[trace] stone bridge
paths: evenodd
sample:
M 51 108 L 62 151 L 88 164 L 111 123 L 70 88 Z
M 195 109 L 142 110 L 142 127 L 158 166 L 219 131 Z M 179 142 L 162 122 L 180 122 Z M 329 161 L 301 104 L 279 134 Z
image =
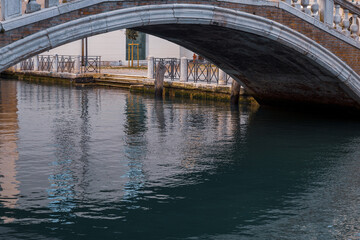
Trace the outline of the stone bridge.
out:
M 20 61 L 61 45 L 90 36 L 126 28 L 133 28 L 174 42 L 200 54 L 212 61 L 238 81 L 261 103 L 316 105 L 335 107 L 360 109 L 360 49 L 358 20 L 359 8 L 346 0 L 301 0 L 301 4 L 296 0 L 142 0 L 76 0 L 60 4 L 58 0 L 45 0 L 46 8 L 41 9 L 35 0 L 29 1 L 26 14 L 22 14 L 21 0 L 1 0 L 2 21 L 0 25 L 0 72 Z

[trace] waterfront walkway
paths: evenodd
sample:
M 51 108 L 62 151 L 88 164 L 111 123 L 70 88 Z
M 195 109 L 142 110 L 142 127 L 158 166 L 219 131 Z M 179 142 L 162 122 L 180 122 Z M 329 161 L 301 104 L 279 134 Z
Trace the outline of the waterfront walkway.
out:
M 14 67 L 0 74 L 2 78 L 7 78 L 30 81 L 55 81 L 83 86 L 97 86 L 121 88 L 128 89 L 132 92 L 154 93 L 154 79 L 147 78 L 147 69 L 133 69 L 125 67 L 121 67 L 119 68 L 109 68 L 101 69 L 101 73 L 91 73 L 81 74 L 54 72 L 14 70 Z M 174 97 L 178 96 L 190 98 L 205 99 L 220 101 L 229 101 L 231 93 L 231 84 L 226 84 L 208 83 L 203 81 L 193 82 L 194 81 L 181 82 L 178 80 L 172 80 L 168 78 L 164 78 L 164 94 Z M 252 101 L 254 101 L 251 97 L 247 97 L 243 88 L 240 89 L 240 100 L 245 99 Z

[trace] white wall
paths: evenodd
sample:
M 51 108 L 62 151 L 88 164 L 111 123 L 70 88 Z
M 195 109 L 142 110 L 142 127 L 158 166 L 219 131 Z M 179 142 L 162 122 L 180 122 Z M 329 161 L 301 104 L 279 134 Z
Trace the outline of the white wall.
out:
M 149 45 L 148 43 L 149 49 L 149 56 L 153 56 L 157 58 L 168 58 L 166 57 L 175 58 L 179 58 L 180 54 L 180 48 L 179 46 L 168 41 L 151 35 L 149 35 Z
M 125 30 L 121 30 L 94 36 L 88 38 L 88 54 L 91 56 L 101 56 L 103 61 L 108 61 L 115 62 L 122 61 L 123 66 L 127 64 L 126 57 L 126 43 Z M 174 58 L 180 58 L 183 56 L 190 58 L 192 58 L 193 53 L 190 51 L 166 40 L 151 35 L 147 35 L 146 41 L 147 45 L 146 52 L 147 56 L 152 56 L 160 58 L 165 58 L 169 57 Z M 47 54 L 54 55 L 56 54 L 61 55 L 81 55 L 81 40 L 58 47 L 42 54 Z
M 78 41 L 77 41 L 58 47 L 46 52 L 42 53 L 42 55 L 56 55 L 54 54 L 63 55 L 81 55 L 81 40 L 80 40 Z
M 119 30 L 121 31 L 116 31 L 88 38 L 88 45 L 89 55 L 94 56 L 102 56 L 102 61 L 117 61 L 121 60 L 124 61 L 126 52 L 125 49 L 126 42 L 125 41 L 125 30 Z
M 187 57 L 188 59 L 192 59 L 193 57 L 194 52 L 191 51 L 183 47 L 180 47 L 180 58 L 183 57 Z

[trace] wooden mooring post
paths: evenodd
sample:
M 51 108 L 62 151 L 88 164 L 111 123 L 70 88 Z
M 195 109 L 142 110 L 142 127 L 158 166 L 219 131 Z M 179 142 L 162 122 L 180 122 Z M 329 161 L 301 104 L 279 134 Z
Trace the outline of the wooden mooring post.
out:
M 163 97 L 163 93 L 164 77 L 166 70 L 166 68 L 163 62 L 160 61 L 157 66 L 156 68 L 155 85 L 155 97 L 157 98 L 161 98 Z
M 239 104 L 240 90 L 240 85 L 237 81 L 233 80 L 232 82 L 231 91 L 231 96 L 230 101 L 231 105 L 237 105 Z

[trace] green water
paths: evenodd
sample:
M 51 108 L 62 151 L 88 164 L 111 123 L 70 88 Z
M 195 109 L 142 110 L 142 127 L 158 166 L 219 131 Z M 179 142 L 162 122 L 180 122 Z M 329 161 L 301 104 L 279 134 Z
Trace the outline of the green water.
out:
M 155 100 L 150 96 L 136 95 L 117 89 L 95 88 L 78 88 L 40 85 L 11 81 L 0 81 L 0 239 L 199 239 L 360 239 L 360 121 L 330 116 L 317 116 L 280 110 L 242 106 L 237 110 L 232 110 L 227 105 L 183 100 Z

